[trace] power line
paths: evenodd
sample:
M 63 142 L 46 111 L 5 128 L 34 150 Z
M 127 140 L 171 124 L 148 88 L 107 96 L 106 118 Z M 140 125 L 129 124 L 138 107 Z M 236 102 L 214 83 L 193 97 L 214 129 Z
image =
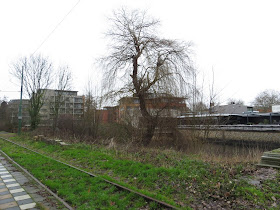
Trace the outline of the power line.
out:
M 37 49 L 41 49 L 40 48 L 49 38 L 54 32 L 61 24 L 66 18 L 75 8 L 80 2 L 82 0 L 78 0 L 77 2 L 69 11 L 62 19 L 55 27 L 47 36 L 43 41 L 32 54 L 32 56 L 39 50 Z
M 0 90 L 0 92 L 21 92 L 19 91 L 4 91 Z

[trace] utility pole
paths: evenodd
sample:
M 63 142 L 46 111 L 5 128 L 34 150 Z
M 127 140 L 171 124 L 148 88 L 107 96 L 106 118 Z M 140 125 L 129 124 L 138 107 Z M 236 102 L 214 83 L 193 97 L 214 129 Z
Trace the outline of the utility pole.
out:
M 24 68 L 22 65 L 22 69 L 21 82 L 21 86 L 20 101 L 19 107 L 18 118 L 18 135 L 22 134 L 21 133 L 22 121 L 22 101 L 23 85 L 23 74 Z

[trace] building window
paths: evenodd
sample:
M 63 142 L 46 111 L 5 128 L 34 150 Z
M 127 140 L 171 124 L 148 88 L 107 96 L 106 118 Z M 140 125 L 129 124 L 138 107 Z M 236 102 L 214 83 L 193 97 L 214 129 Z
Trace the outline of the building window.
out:
M 76 103 L 82 103 L 82 101 L 83 103 L 82 98 L 75 98 L 74 101 Z
M 247 107 L 247 111 L 249 112 L 253 112 L 253 107 Z
M 139 99 L 134 99 L 133 102 L 135 104 L 139 104 L 139 102 L 140 104 Z

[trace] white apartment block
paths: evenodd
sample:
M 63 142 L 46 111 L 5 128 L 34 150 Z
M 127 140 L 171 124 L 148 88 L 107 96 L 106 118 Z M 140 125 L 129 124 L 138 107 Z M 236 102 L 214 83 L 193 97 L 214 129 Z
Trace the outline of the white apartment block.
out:
M 84 96 L 79 96 L 77 95 L 78 91 L 65 91 L 49 89 L 44 89 L 44 96 L 43 101 L 44 103 L 40 111 L 41 120 L 41 124 L 46 124 L 44 125 L 51 123 L 55 115 L 54 114 L 55 107 L 59 107 L 59 109 L 58 114 L 61 115 L 65 114 L 66 115 L 72 115 L 74 120 L 75 119 L 79 119 L 83 116 L 84 110 Z

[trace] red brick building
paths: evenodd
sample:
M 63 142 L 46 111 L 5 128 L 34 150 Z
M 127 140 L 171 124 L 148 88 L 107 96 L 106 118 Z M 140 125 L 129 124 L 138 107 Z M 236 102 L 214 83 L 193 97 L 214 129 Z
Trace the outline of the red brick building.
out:
M 111 123 L 118 122 L 118 113 L 119 111 L 118 106 L 113 106 L 111 107 L 107 106 L 109 107 L 105 107 L 101 110 L 98 110 L 98 116 L 101 123 Z
M 99 117 L 100 123 L 129 122 L 134 126 L 138 126 L 140 117 L 141 119 L 140 105 L 138 97 L 124 97 L 119 100 L 119 106 L 105 107 L 101 110 L 98 110 Z M 186 105 L 185 98 L 180 97 L 176 97 L 165 94 L 155 95 L 150 93 L 146 99 L 146 104 L 148 111 L 151 115 L 158 116 L 164 118 L 175 118 L 188 110 Z
M 185 98 L 171 96 L 167 94 L 153 95 L 155 94 L 149 94 L 146 99 L 146 105 L 149 113 L 154 116 L 158 116 L 164 118 L 175 118 L 188 110 L 187 109 Z M 135 126 L 138 126 L 139 120 L 141 116 L 140 105 L 138 97 L 124 97 L 119 100 L 119 107 L 118 120 L 119 122 L 123 121 L 127 121 L 131 123 Z

